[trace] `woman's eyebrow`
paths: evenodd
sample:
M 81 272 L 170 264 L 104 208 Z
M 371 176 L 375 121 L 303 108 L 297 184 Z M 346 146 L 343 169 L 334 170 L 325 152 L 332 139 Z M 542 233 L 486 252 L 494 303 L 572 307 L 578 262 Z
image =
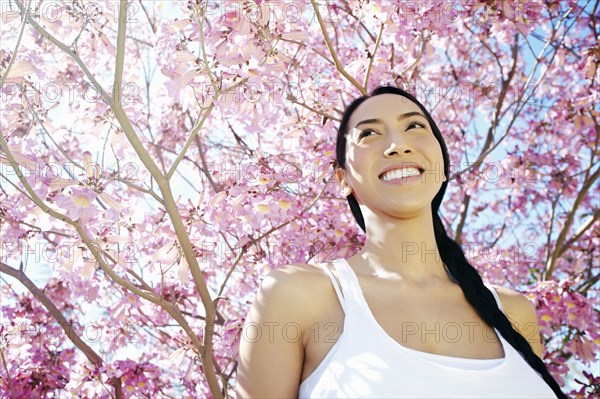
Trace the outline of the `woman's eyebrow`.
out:
M 420 112 L 416 111 L 414 112 L 410 112 L 402 114 L 400 114 L 396 120 L 400 120 L 408 118 L 415 116 L 420 116 L 425 117 L 425 115 Z M 369 124 L 376 123 L 382 124 L 384 122 L 380 119 L 375 118 L 373 119 L 368 119 L 358 122 L 355 126 L 356 129 L 359 125 L 365 124 Z
M 410 112 L 402 114 L 398 116 L 397 120 L 400 120 L 408 118 L 415 116 L 420 116 L 425 117 L 425 115 L 420 112 L 416 111 L 414 112 Z
M 355 128 L 359 126 L 360 125 L 364 124 L 368 124 L 377 123 L 381 124 L 384 122 L 380 119 L 367 119 L 362 121 L 361 121 L 356 124 L 355 127 Z

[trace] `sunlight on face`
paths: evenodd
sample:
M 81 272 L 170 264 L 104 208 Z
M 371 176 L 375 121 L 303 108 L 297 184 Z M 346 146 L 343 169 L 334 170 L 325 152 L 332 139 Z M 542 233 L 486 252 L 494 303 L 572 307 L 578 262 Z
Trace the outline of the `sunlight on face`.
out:
M 425 115 L 416 104 L 404 97 L 393 94 L 383 94 L 368 99 L 355 110 L 349 121 L 346 149 L 346 168 L 345 175 L 357 200 L 372 210 L 379 209 L 394 213 L 403 209 L 411 212 L 429 207 L 433 198 L 440 188 L 444 180 L 442 150 Z

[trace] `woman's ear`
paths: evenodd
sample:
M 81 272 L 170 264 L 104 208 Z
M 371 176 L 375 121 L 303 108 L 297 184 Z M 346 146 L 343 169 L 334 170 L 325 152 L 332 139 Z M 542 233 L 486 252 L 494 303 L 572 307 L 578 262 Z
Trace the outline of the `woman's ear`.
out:
M 336 171 L 336 175 L 340 183 L 340 189 L 342 193 L 345 197 L 348 197 L 351 193 L 352 195 L 352 189 L 348 182 L 346 180 L 344 176 L 344 170 L 341 168 L 337 168 Z

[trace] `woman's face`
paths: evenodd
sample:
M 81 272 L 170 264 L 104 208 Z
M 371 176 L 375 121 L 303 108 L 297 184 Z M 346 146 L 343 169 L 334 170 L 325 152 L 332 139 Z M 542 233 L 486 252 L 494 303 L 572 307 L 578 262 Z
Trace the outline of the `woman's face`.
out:
M 348 125 L 345 170 L 338 170 L 338 177 L 342 182 L 342 192 L 346 195 L 352 192 L 360 204 L 366 206 L 374 212 L 387 214 L 394 217 L 408 217 L 422 211 L 431 209 L 431 202 L 445 181 L 443 159 L 441 148 L 425 116 L 417 105 L 403 96 L 392 94 L 383 94 L 367 99 L 353 112 Z

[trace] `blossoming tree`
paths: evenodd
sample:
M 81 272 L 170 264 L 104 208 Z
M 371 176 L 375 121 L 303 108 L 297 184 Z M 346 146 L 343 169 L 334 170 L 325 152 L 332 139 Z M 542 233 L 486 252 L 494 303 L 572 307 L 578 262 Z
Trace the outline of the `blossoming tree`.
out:
M 238 341 L 269 334 L 292 333 L 282 325 L 266 331 L 242 329 L 243 320 L 263 275 L 284 263 L 327 261 L 354 253 L 363 239 L 332 179 L 335 130 L 345 103 L 379 85 L 392 84 L 407 89 L 427 104 L 445 136 L 452 161 L 449 190 L 442 206 L 444 221 L 487 280 L 525 292 L 537 308 L 545 350 L 544 360 L 566 391 L 575 397 L 595 397 L 600 393 L 598 295 L 600 224 L 598 178 L 600 25 L 597 1 L 289 1 L 72 1 L 2 0 L 0 156 L 0 397 L 77 397 L 84 398 L 231 397 L 234 390 Z

